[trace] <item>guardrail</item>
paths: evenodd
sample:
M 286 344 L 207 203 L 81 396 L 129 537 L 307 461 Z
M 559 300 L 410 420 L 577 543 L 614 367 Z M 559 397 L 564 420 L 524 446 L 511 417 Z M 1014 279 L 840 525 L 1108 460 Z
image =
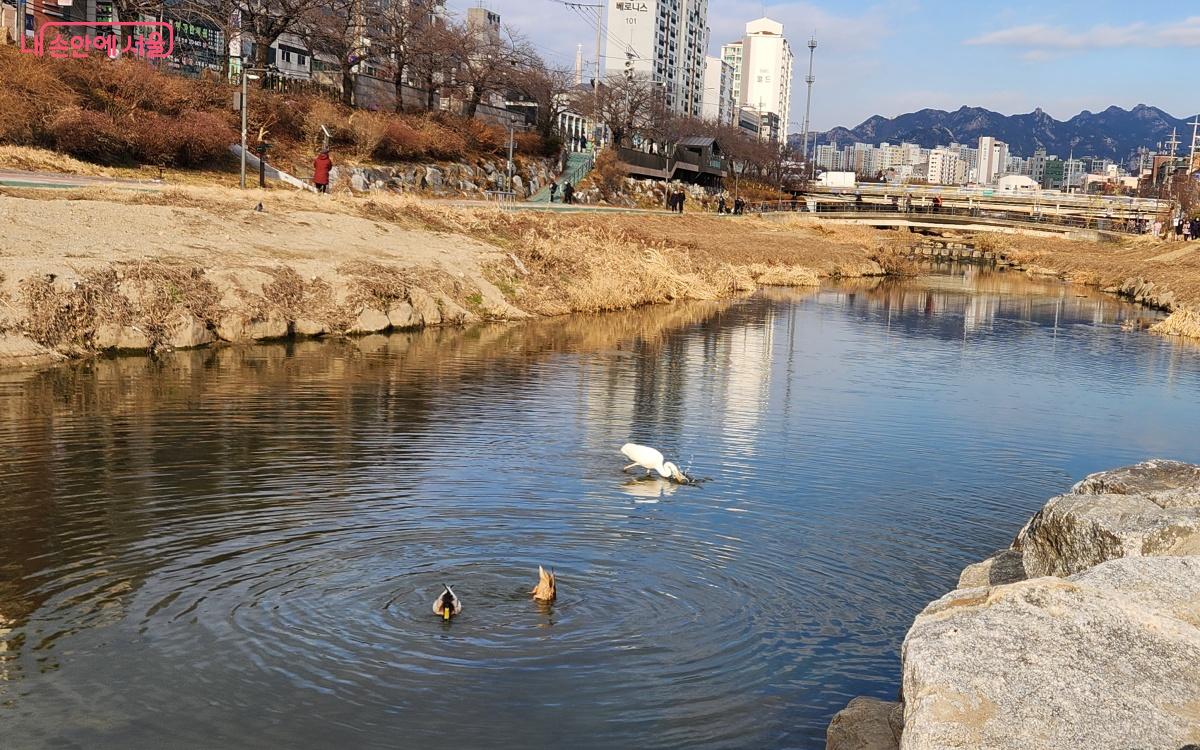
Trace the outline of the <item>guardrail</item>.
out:
M 813 203 L 814 211 L 806 200 L 801 199 L 760 202 L 746 205 L 745 212 L 761 214 L 784 212 L 806 213 L 827 218 L 885 218 L 932 222 L 944 219 L 946 224 L 964 223 L 962 219 L 986 223 L 999 223 L 1034 228 L 1041 226 L 1057 226 L 1129 234 L 1143 234 L 1149 230 L 1150 218 L 1096 217 L 1042 212 L 1014 211 L 976 207 L 972 208 L 924 206 L 903 207 L 874 204 L 830 203 Z

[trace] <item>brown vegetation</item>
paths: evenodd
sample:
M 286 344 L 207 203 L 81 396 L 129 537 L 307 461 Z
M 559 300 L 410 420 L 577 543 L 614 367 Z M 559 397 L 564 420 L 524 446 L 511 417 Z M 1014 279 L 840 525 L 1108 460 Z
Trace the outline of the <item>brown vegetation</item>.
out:
M 229 145 L 239 140 L 237 115 L 229 106 L 234 87 L 211 79 L 189 79 L 163 72 L 136 59 L 109 60 L 101 57 L 61 61 L 24 55 L 10 47 L 0 47 L 0 112 L 0 146 L 39 146 L 98 164 L 124 166 L 143 164 L 191 168 L 220 163 L 227 158 Z M 295 95 L 256 90 L 250 95 L 248 117 L 251 146 L 264 139 L 272 145 L 273 159 L 307 161 L 322 142 L 322 124 L 333 134 L 331 146 L 358 161 L 460 160 L 507 153 L 508 131 L 490 124 L 445 114 L 399 115 L 356 110 L 314 94 Z M 515 142 L 518 153 L 542 157 L 546 146 L 538 134 L 522 134 Z

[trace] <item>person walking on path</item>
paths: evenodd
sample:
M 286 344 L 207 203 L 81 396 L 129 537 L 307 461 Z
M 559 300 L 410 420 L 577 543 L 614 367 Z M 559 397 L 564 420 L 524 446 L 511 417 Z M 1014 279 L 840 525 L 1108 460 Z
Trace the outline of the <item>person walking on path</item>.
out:
M 327 149 L 323 149 L 314 160 L 314 166 L 313 183 L 319 193 L 327 193 L 330 178 L 330 174 L 333 164 Z
M 558 190 L 558 184 L 554 181 L 552 181 L 549 186 L 549 202 L 553 203 Z
M 727 211 L 726 197 L 723 194 L 718 198 L 717 209 L 717 213 L 720 215 L 724 215 Z
M 566 182 L 563 187 L 563 202 L 566 204 L 573 204 L 573 198 L 575 190 L 573 186 L 570 182 Z
M 1186 219 L 1181 220 L 1183 237 L 1182 238 L 1185 242 L 1192 240 L 1192 222 Z
M 904 200 L 905 212 L 911 214 L 913 210 L 912 199 L 911 194 L 906 194 Z
M 680 189 L 677 194 L 677 207 L 678 213 L 682 215 L 684 212 L 684 205 L 687 197 L 684 190 Z

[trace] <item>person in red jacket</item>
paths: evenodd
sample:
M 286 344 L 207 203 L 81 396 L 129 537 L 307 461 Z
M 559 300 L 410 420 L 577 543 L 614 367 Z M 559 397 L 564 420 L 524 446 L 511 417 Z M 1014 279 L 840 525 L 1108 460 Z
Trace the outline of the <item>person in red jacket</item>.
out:
M 328 150 L 322 150 L 314 161 L 314 169 L 313 182 L 319 193 L 327 193 L 330 174 L 333 163 L 328 153 Z

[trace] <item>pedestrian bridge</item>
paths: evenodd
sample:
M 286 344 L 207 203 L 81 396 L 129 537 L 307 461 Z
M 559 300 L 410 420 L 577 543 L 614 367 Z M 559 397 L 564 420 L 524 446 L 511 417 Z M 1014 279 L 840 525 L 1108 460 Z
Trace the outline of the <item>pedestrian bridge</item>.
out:
M 910 210 L 884 205 L 865 204 L 857 208 L 855 204 L 817 205 L 817 211 L 812 210 L 812 204 L 802 199 L 750 204 L 745 211 L 762 215 L 788 213 L 817 220 L 876 227 L 907 228 L 918 231 L 952 230 L 966 232 L 985 232 L 1050 236 L 1067 236 L 1090 239 L 1142 233 L 1149 224 L 1146 220 L 1083 216 L 1075 214 L 1060 214 L 942 206 L 938 208 L 928 206 Z

